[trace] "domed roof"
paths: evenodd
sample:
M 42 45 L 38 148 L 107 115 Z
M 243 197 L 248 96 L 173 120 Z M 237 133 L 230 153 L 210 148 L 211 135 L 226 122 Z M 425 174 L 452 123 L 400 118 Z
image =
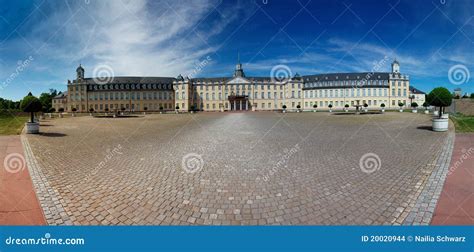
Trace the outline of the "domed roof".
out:
M 80 64 L 76 70 L 77 71 L 84 71 L 84 69 L 81 64 Z

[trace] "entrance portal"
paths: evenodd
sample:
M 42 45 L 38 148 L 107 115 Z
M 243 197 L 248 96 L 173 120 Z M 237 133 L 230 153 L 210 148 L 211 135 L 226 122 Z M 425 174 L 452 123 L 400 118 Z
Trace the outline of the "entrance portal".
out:
M 230 95 L 232 96 L 228 96 L 228 98 L 230 105 L 231 111 L 241 111 L 248 110 L 248 96 L 244 95 Z

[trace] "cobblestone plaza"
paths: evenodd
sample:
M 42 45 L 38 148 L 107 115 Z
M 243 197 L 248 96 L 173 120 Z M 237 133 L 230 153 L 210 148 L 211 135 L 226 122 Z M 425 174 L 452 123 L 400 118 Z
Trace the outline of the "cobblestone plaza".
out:
M 23 136 L 28 166 L 48 224 L 101 225 L 134 224 L 157 225 L 274 225 L 319 224 L 326 225 L 369 224 L 429 224 L 449 163 L 453 130 L 439 134 L 430 130 L 431 116 L 408 113 L 391 113 L 366 115 L 330 114 L 325 112 L 283 113 L 263 112 L 189 114 L 154 114 L 131 118 L 95 118 L 87 116 L 42 121 L 42 134 Z

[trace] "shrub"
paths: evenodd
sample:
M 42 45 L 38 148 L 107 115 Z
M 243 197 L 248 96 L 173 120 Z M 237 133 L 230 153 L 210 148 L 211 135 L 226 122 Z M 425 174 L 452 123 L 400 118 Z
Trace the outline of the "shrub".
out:
M 177 110 L 181 109 L 180 108 L 178 104 L 175 108 Z
M 365 103 L 362 105 L 366 108 L 369 106 L 367 105 L 369 104 Z
M 39 99 L 32 95 L 31 92 L 29 94 L 22 99 L 20 103 L 20 107 L 23 112 L 29 112 L 30 114 L 30 122 L 34 123 L 34 113 L 41 111 L 42 107 L 42 105 Z
M 386 106 L 383 102 L 380 106 L 383 108 Z
M 334 106 L 331 104 L 329 104 L 328 107 L 331 108 Z
M 163 106 L 160 106 L 159 110 L 162 111 L 164 109 Z
M 55 108 L 51 108 L 49 111 L 51 113 L 53 113 L 57 110 Z
M 59 108 L 58 111 L 60 113 L 64 112 L 64 108 Z
M 91 107 L 89 110 L 90 113 L 93 113 L 94 111 L 95 110 Z
M 196 109 L 194 105 L 191 105 L 190 107 L 190 111 L 195 111 Z
M 108 112 L 109 110 L 109 108 L 105 108 L 105 112 Z
M 283 105 L 282 108 L 285 109 L 288 107 L 285 105 Z
M 146 107 L 144 107 L 144 111 L 147 111 L 149 109 Z
M 470 98 L 473 99 L 474 99 L 474 93 L 471 93 Z
M 76 112 L 78 110 L 76 108 L 72 108 L 72 112 Z
M 416 109 L 418 106 L 419 105 L 415 102 L 412 102 L 411 104 L 411 108 L 412 107 Z
M 121 111 L 125 111 L 126 108 L 125 107 L 121 107 Z
M 317 108 L 318 107 L 316 103 L 315 105 L 314 103 L 313 108 Z
M 425 101 L 422 105 L 426 110 L 429 105 L 428 102 Z
M 345 106 L 343 107 L 348 108 L 349 106 L 349 104 L 345 104 Z
M 297 105 L 297 109 L 300 109 L 302 107 L 299 105 Z
M 403 107 L 404 105 L 404 103 L 403 102 L 399 102 L 398 105 L 399 107 Z
M 444 108 L 451 105 L 452 101 L 452 96 L 448 89 L 447 89 L 443 87 L 439 87 L 434 89 L 428 94 L 427 99 L 428 103 L 433 106 L 438 107 L 439 107 L 439 116 L 441 119 L 442 112 L 444 112 Z

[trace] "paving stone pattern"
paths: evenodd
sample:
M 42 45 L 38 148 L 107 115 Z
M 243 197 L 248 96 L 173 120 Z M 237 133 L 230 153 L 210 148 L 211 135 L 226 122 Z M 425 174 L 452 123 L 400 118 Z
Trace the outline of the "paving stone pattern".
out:
M 313 113 L 292 113 L 248 112 L 241 113 L 154 114 L 135 118 L 100 118 L 82 117 L 55 119 L 42 122 L 42 135 L 29 135 L 24 140 L 28 164 L 38 196 L 49 224 L 100 225 L 292 225 L 300 224 L 341 225 L 353 224 L 376 225 L 426 224 L 431 217 L 433 207 L 445 178 L 444 166 L 448 161 L 452 145 L 451 132 L 437 133 L 430 130 L 430 116 L 407 113 L 389 113 L 377 115 L 336 115 L 323 112 Z M 370 152 L 381 160 L 372 173 L 365 173 L 360 167 L 360 158 Z M 194 169 L 192 174 L 183 168 L 183 163 Z

